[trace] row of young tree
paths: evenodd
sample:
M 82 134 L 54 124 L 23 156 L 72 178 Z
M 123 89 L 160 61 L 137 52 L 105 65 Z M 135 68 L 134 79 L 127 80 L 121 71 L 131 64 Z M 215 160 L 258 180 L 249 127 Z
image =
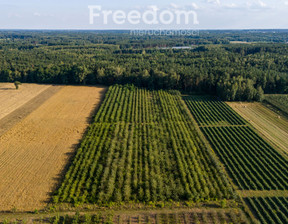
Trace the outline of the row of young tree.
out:
M 123 212 L 120 215 L 108 212 L 104 213 L 98 212 L 97 214 L 87 213 L 85 215 L 78 212 L 74 214 L 66 215 L 59 215 L 50 218 L 50 223 L 73 224 L 112 224 L 116 223 L 127 224 L 133 223 L 137 224 L 146 223 L 155 223 L 159 224 L 176 223 L 218 223 L 241 224 L 248 224 L 249 222 L 247 218 L 244 213 L 239 210 L 224 210 L 226 209 L 219 210 L 207 209 L 207 211 L 203 209 L 202 211 L 196 211 L 192 210 L 183 212 L 183 211 L 171 213 L 160 212 L 146 213 L 140 213 L 134 212 L 133 214 L 129 213 L 127 214 Z
M 208 138 L 214 149 L 222 160 L 223 160 L 226 167 L 228 167 L 229 172 L 235 183 L 243 190 L 284 190 L 288 189 L 287 178 L 287 173 L 285 169 L 287 169 L 287 160 L 283 157 L 275 150 L 267 145 L 263 141 L 250 127 L 206 127 L 201 129 Z M 229 150 L 233 147 L 233 151 Z M 259 149 L 261 149 L 261 153 L 260 155 Z
M 248 123 L 244 119 L 231 108 L 227 106 L 226 102 L 220 101 L 215 97 L 210 97 L 201 95 L 199 96 L 194 95 L 192 96 L 183 96 L 184 100 L 191 112 L 200 126 L 219 125 L 245 125 Z
M 66 174 L 63 182 L 54 196 L 54 202 L 92 203 L 105 204 L 111 202 L 135 201 L 133 202 L 181 201 L 186 200 L 197 201 L 235 198 L 236 196 L 218 162 L 209 153 L 194 128 L 189 122 L 192 122 L 187 110 L 184 106 L 179 95 L 165 91 L 149 91 L 131 86 L 111 86 L 103 103 L 96 114 L 94 122 L 90 127 L 87 134 L 84 138 L 71 165 Z
M 103 84 L 107 85 L 131 83 L 140 87 L 147 87 L 151 89 L 176 89 L 186 92 L 204 92 L 220 96 L 226 100 L 255 100 L 262 101 L 263 93 L 288 93 L 288 65 L 287 60 L 288 48 L 287 44 L 261 44 L 241 45 L 235 44 L 194 46 L 190 49 L 155 48 L 157 46 L 141 48 L 133 48 L 133 43 L 142 43 L 141 39 L 133 39 L 126 34 L 119 34 L 96 36 L 78 33 L 66 33 L 57 39 L 57 34 L 42 36 L 38 33 L 34 33 L 27 36 L 17 34 L 14 38 L 10 38 L 12 34 L 1 42 L 2 50 L 0 50 L 0 82 L 12 82 L 16 81 L 40 83 L 71 84 Z M 150 37 L 150 41 L 161 46 L 165 41 L 175 44 L 183 39 L 168 37 L 159 39 Z M 20 48 L 28 43 L 35 46 L 32 48 Z M 188 40 L 182 44 L 189 44 Z
M 210 97 L 205 101 L 201 95 L 200 99 L 197 97 L 186 97 L 185 101 L 198 123 L 206 124 L 200 128 L 207 138 L 214 150 L 223 162 L 228 171 L 229 174 L 238 187 L 243 190 L 288 190 L 287 173 L 288 167 L 287 158 L 282 155 L 268 144 L 250 127 L 237 118 L 241 118 L 226 104 L 221 102 L 220 106 L 215 104 L 216 101 L 211 101 Z M 225 114 L 227 116 L 217 116 L 217 113 Z M 201 103 L 197 102 L 202 98 Z M 219 124 L 224 126 L 219 126 Z
M 288 223 L 288 209 L 287 205 L 288 201 L 288 198 L 280 197 L 253 197 L 251 198 L 246 198 L 245 200 L 259 221 L 264 224 L 272 223 L 283 224 Z

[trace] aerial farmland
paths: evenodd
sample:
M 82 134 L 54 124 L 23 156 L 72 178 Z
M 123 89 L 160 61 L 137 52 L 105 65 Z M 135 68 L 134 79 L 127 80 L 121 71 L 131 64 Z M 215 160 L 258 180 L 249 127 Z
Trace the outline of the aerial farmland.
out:
M 288 142 L 287 89 L 288 83 L 287 44 L 277 42 L 287 34 L 283 31 L 276 34 L 251 33 L 245 31 L 209 32 L 198 38 L 162 37 L 129 37 L 126 31 L 113 32 L 79 31 L 0 31 L 0 132 L 0 223 L 95 223 L 212 224 L 228 223 L 239 224 L 288 224 Z M 272 38 L 273 43 L 266 42 Z

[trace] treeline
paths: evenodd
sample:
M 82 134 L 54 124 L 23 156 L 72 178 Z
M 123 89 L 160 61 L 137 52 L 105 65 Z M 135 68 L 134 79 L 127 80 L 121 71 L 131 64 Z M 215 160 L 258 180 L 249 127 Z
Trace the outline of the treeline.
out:
M 176 89 L 186 92 L 203 92 L 219 96 L 226 100 L 263 100 L 263 93 L 288 93 L 288 65 L 287 61 L 288 49 L 287 44 L 245 44 L 191 45 L 193 38 L 161 37 L 131 37 L 125 33 L 102 33 L 58 32 L 44 33 L 31 31 L 27 33 L 23 31 L 14 33 L 1 31 L 0 37 L 0 82 L 11 82 L 15 81 L 39 83 L 70 84 L 102 84 L 106 85 L 130 83 L 140 87 L 147 87 L 151 89 Z M 191 46 L 191 49 L 172 49 L 168 46 L 179 46 L 179 44 Z M 215 38 L 224 34 L 216 33 L 208 38 Z M 167 45 L 169 49 L 161 49 Z M 144 44 L 149 42 L 151 46 Z
M 225 100 L 230 101 L 263 101 L 265 97 L 264 92 L 260 84 L 257 88 L 255 88 L 253 80 L 249 79 L 244 79 L 240 76 L 241 77 L 233 77 L 232 79 L 224 80 L 220 80 L 217 84 L 217 92 L 220 97 Z
M 100 44 L 119 45 L 120 49 L 124 49 L 131 48 L 136 49 L 160 47 L 168 47 L 206 44 L 228 44 L 233 41 L 250 43 L 254 42 L 271 43 L 287 43 L 287 38 L 288 30 L 224 30 L 220 31 L 214 30 L 189 31 L 194 35 L 177 35 L 178 32 L 170 32 L 172 34 L 168 36 L 169 32 L 163 32 L 167 34 L 165 35 L 158 35 L 153 36 L 149 35 L 135 35 L 137 32 L 126 30 L 94 31 L 84 30 L 64 31 L 48 30 L 20 31 L 12 30 L 10 31 L 0 30 L 0 40 L 4 40 L 6 41 L 1 43 L 0 49 L 7 48 L 32 49 L 40 45 L 51 46 L 69 46 L 73 45 L 77 46 L 84 45 L 86 46 L 96 44 Z M 148 31 L 147 34 L 152 33 Z
M 284 94 L 278 95 L 279 94 L 274 95 L 272 94 L 268 94 L 270 95 L 265 95 L 265 102 L 270 104 L 280 110 L 288 115 L 288 95 Z

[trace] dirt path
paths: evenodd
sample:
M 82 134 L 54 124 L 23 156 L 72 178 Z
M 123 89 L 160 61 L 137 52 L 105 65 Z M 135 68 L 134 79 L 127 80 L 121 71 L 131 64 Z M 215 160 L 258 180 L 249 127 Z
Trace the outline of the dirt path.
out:
M 52 86 L 50 85 L 26 84 L 22 84 L 17 91 L 15 88 L 14 84 L 10 83 L 0 83 L 0 119 L 1 119 L 22 106 L 28 102 L 42 92 Z
M 231 107 L 248 121 L 262 134 L 269 140 L 279 148 L 288 154 L 288 119 L 284 117 L 280 117 L 274 112 L 269 109 L 260 103 L 245 103 L 227 102 Z
M 15 209 L 25 211 L 44 208 L 49 199 L 49 195 L 57 183 L 68 160 L 73 152 L 88 124 L 88 120 L 104 95 L 105 89 L 93 87 L 73 87 L 69 86 L 63 88 L 44 103 L 37 109 L 16 125 L 0 137 L 0 211 Z

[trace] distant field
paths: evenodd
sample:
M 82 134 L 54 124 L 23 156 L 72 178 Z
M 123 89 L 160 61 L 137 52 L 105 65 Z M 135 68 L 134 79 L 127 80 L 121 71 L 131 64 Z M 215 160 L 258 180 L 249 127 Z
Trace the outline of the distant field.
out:
M 106 204 L 110 202 L 135 201 L 146 202 L 153 201 L 212 200 L 232 197 L 232 190 L 220 169 L 207 151 L 194 128 L 188 111 L 184 106 L 179 95 L 165 91 L 149 91 L 144 89 L 132 88 L 121 86 L 111 86 L 104 101 L 96 115 L 94 122 L 82 142 L 61 186 L 54 198 L 55 202 L 89 203 Z
M 257 130 L 278 147 L 287 153 L 288 153 L 288 119 L 284 116 L 280 116 L 276 113 L 271 110 L 260 103 L 245 103 L 231 102 L 227 102 L 231 107 L 253 125 Z
M 288 95 L 282 94 L 268 94 L 266 95 L 265 96 L 265 101 L 282 111 L 288 115 Z
M 231 44 L 251 44 L 256 42 L 254 42 L 240 41 L 230 41 Z
M 29 211 L 42 208 L 47 205 L 51 192 L 55 187 L 67 162 L 81 138 L 84 131 L 88 124 L 88 120 L 91 114 L 100 101 L 104 91 L 104 88 L 88 87 L 74 87 L 68 86 L 62 88 L 32 112 L 29 115 L 3 134 L 0 138 L 0 211 L 14 209 L 22 211 Z M 7 105 L 13 105 L 8 99 L 14 100 L 15 95 L 14 91 L 7 89 L 8 90 L 0 95 L 0 100 L 5 101 Z M 38 92 L 32 86 L 28 85 L 29 92 Z M 18 100 L 21 100 L 21 95 L 16 95 Z M 0 111 L 5 110 L 1 104 Z M 24 85 L 19 88 L 26 89 Z M 34 86 L 38 90 L 38 86 Z

